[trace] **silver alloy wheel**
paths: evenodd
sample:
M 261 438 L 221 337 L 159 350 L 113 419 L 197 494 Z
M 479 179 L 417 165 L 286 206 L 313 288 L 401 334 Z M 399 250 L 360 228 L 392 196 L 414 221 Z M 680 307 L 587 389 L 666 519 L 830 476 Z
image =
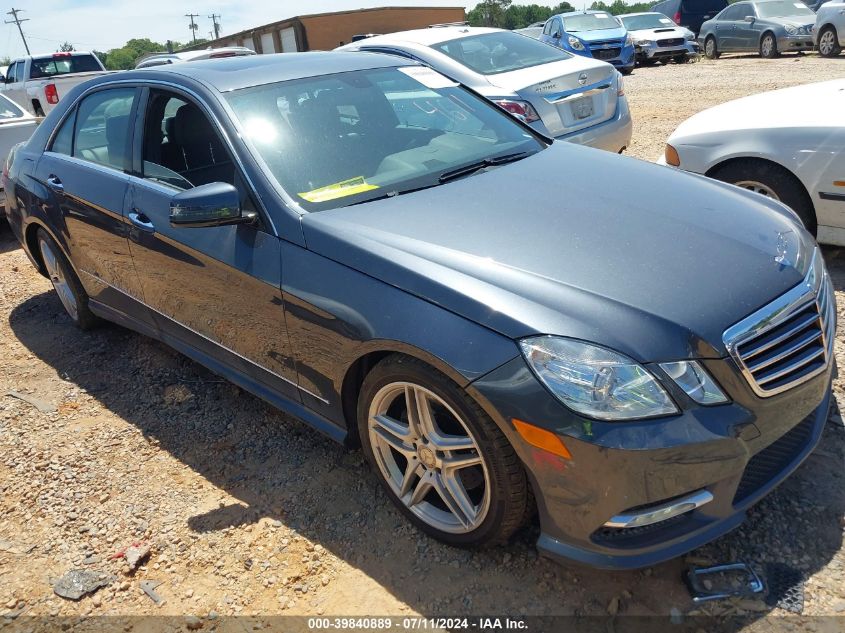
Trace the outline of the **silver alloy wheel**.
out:
M 476 440 L 459 414 L 435 393 L 417 384 L 406 382 L 394 382 L 381 388 L 371 402 L 368 415 L 369 440 L 380 471 L 392 490 L 407 508 L 428 525 L 444 532 L 458 534 L 468 533 L 479 527 L 486 517 L 490 504 L 490 481 L 487 467 Z
M 779 197 L 769 186 L 758 181 L 748 180 L 734 182 L 735 185 L 776 200 L 780 201 Z
M 40 239 L 40 248 L 45 268 L 54 288 L 67 312 L 74 320 L 78 320 L 78 309 L 77 302 L 63 271 L 59 263 L 57 255 L 54 253 L 52 248 L 46 240 Z
M 820 36 L 818 45 L 819 53 L 823 56 L 832 56 L 836 46 L 835 35 L 834 31 L 830 29 L 826 29 Z
M 761 43 L 761 54 L 763 57 L 767 57 L 771 55 L 773 51 L 775 46 L 774 37 L 769 34 L 764 37 Z
M 705 53 L 707 57 L 713 57 L 715 53 L 716 47 L 716 43 L 714 38 L 709 38 L 705 43 Z

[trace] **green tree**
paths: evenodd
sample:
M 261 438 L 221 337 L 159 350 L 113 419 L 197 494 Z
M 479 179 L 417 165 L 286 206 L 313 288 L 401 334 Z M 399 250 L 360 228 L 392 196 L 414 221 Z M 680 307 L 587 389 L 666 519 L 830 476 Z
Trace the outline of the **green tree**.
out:
M 59 47 L 58 51 L 61 52 L 71 52 L 76 50 L 72 44 L 72 43 L 66 41 Z
M 509 29 L 516 29 L 523 28 L 533 23 L 546 21 L 551 15 L 573 11 L 574 7 L 568 2 L 562 2 L 554 7 L 536 4 L 524 5 L 516 5 L 499 0 L 483 2 L 468 12 L 467 16 L 469 24 L 473 26 L 492 26 Z
M 613 15 L 642 12 L 649 12 L 654 3 L 652 2 L 643 2 L 627 4 L 622 0 L 615 0 L 610 4 L 600 0 L 595 0 L 590 7 L 591 10 L 597 10 L 606 11 Z
M 478 26 L 497 27 L 504 28 L 506 11 L 511 5 L 511 0 L 483 0 L 468 13 L 468 19 L 471 25 Z

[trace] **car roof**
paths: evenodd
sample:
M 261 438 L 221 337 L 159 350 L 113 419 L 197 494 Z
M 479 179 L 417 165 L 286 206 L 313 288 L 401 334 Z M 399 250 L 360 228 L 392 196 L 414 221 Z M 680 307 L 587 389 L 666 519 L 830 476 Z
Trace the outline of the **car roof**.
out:
M 615 16 L 619 18 L 628 17 L 632 17 L 646 15 L 658 15 L 664 17 L 668 17 L 663 14 L 659 12 L 653 11 L 648 11 L 646 12 L 628 13 Z
M 598 13 L 611 15 L 609 11 L 601 10 L 588 10 L 586 11 L 575 11 L 564 13 L 557 14 L 561 17 L 572 17 L 580 15 L 591 14 L 596 14 Z
M 358 45 L 411 43 L 428 46 L 447 41 L 493 32 L 503 32 L 503 29 L 481 27 L 459 26 L 451 26 L 449 27 L 435 27 L 403 31 L 371 37 L 340 48 L 346 49 L 351 48 L 357 48 Z
M 225 92 L 258 85 L 359 70 L 412 65 L 417 63 L 393 56 L 366 53 L 311 52 L 252 55 L 184 62 L 176 64 L 156 66 L 118 74 L 120 80 L 145 80 L 157 74 L 159 78 L 176 75 L 190 78 L 206 84 L 221 92 Z

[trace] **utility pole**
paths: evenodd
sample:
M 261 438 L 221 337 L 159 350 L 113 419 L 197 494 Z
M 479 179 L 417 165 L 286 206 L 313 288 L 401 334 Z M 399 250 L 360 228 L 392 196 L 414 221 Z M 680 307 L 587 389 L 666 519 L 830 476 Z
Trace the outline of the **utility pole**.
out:
M 214 33 L 214 39 L 219 39 L 220 24 L 219 24 L 218 20 L 222 16 L 218 14 L 213 14 L 207 17 L 212 19 L 213 23 Z
M 31 54 L 23 32 L 21 26 L 22 22 L 28 21 L 28 19 L 23 19 L 19 18 L 17 14 L 23 10 L 13 8 L 6 14 L 14 16 L 12 20 L 6 20 L 5 23 L 8 24 L 16 24 L 19 30 L 27 55 Z
M 196 43 L 196 32 L 199 26 L 195 24 L 194 19 L 195 17 L 199 17 L 199 14 L 185 14 L 185 17 L 189 17 L 190 21 L 190 30 L 191 28 L 193 42 Z

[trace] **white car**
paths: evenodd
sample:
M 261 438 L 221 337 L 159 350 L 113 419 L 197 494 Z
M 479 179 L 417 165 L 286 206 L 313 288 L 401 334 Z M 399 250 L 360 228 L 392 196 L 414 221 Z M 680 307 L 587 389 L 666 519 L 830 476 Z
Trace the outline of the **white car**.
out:
M 631 37 L 636 48 L 637 60 L 641 65 L 651 65 L 660 61 L 667 62 L 671 60 L 681 63 L 686 62 L 689 58 L 698 56 L 699 48 L 693 32 L 686 28 L 675 24 L 671 19 L 661 13 L 649 12 L 622 14 L 617 16 L 622 22 Z
M 834 57 L 839 55 L 845 43 L 845 2 L 828 2 L 821 5 L 818 9 L 813 34 L 814 43 L 817 47 L 820 55 L 824 57 Z
M 544 134 L 560 139 L 620 153 L 631 143 L 632 123 L 621 75 L 607 62 L 575 55 L 512 31 L 480 27 L 448 26 L 405 31 L 370 38 L 342 46 L 336 50 L 385 53 L 419 61 L 448 77 L 469 87 Z
M 8 98 L 0 94 L 0 166 L 5 165 L 7 157 L 14 146 L 29 139 L 40 121 Z M 5 217 L 5 191 L 2 181 L 0 181 L 0 217 Z
M 845 81 L 841 79 L 762 93 L 722 104 L 698 113 L 681 124 L 669 138 L 661 162 L 749 189 L 778 200 L 792 208 L 820 243 L 845 246 L 845 95 Z

